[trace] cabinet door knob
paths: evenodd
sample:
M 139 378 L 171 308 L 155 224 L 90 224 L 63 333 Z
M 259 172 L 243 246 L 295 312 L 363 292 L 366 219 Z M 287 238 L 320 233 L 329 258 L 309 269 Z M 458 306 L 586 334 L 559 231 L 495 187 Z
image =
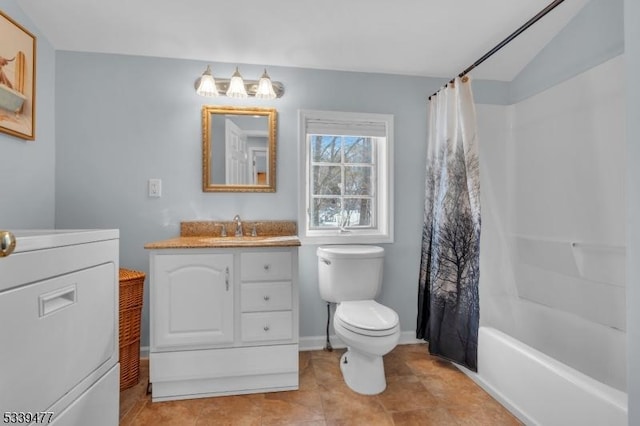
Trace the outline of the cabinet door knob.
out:
M 268 325 L 265 325 L 263 328 L 264 331 L 267 332 L 271 329 L 270 328 Z
M 262 298 L 266 301 L 269 301 L 270 300 L 270 296 L 268 295 L 266 295 Z

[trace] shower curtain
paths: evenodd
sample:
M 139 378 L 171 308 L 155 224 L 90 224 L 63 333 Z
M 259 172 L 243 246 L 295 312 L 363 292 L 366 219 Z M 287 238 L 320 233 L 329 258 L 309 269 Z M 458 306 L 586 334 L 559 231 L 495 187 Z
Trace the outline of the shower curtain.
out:
M 475 111 L 470 79 L 465 76 L 449 84 L 430 99 L 426 187 L 421 260 L 419 279 L 418 301 L 417 338 L 429 341 L 429 352 L 465 366 L 477 372 L 477 344 L 479 313 L 478 283 L 479 279 L 480 218 L 480 182 Z

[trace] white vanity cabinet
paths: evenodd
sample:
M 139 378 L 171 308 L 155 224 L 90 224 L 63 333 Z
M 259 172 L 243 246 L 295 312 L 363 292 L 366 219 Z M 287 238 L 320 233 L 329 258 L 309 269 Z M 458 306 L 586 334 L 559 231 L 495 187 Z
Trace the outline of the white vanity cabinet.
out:
M 201 248 L 155 249 L 150 252 L 151 337 L 150 360 L 150 377 L 153 401 L 298 389 L 298 308 L 297 247 L 244 247 L 240 248 Z

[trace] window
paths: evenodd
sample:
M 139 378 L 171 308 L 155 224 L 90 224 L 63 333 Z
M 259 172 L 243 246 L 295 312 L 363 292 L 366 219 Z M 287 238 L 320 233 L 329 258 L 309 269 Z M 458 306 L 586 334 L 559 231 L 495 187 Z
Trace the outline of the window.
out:
M 301 183 L 300 206 L 300 228 L 302 241 L 313 243 L 383 243 L 393 241 L 392 222 L 392 153 L 393 119 L 392 115 L 315 111 L 300 111 L 301 153 L 300 169 Z

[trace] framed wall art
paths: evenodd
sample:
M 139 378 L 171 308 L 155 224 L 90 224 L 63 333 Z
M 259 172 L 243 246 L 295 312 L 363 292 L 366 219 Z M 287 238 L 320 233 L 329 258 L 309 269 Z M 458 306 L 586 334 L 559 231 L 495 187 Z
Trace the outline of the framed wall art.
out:
M 35 106 L 36 38 L 22 26 L 0 11 L 0 131 L 27 140 L 35 140 Z

